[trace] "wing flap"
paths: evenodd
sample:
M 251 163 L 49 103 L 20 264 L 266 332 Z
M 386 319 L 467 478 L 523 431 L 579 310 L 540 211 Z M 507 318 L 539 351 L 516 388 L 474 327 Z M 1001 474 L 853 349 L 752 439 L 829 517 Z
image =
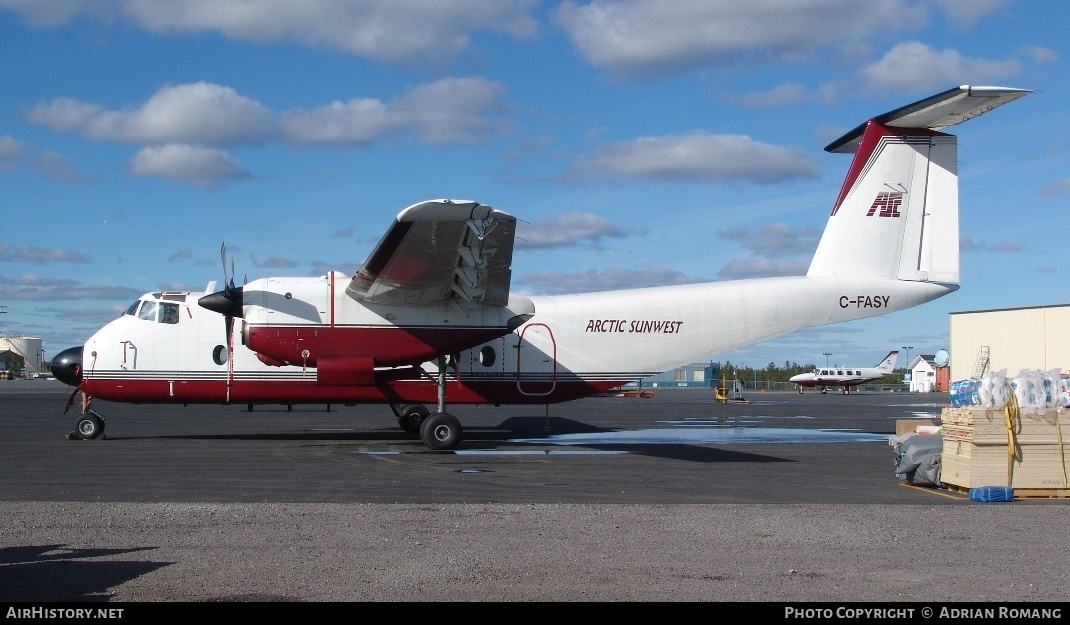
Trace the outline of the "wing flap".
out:
M 346 289 L 347 294 L 358 300 L 390 305 L 417 306 L 453 302 L 466 310 L 483 305 L 505 306 L 508 302 L 511 278 L 511 264 L 516 220 L 511 215 L 474 202 L 444 199 L 427 201 L 412 205 L 401 212 Z

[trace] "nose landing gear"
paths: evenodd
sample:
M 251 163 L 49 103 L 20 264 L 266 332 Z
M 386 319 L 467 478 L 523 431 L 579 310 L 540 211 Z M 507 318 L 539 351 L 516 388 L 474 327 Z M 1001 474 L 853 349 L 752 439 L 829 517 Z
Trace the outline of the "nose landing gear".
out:
M 96 412 L 91 406 L 92 399 L 83 396 L 82 409 L 82 413 L 75 419 L 74 426 L 74 430 L 67 434 L 67 440 L 92 440 L 100 438 L 104 438 L 105 421 L 103 416 Z

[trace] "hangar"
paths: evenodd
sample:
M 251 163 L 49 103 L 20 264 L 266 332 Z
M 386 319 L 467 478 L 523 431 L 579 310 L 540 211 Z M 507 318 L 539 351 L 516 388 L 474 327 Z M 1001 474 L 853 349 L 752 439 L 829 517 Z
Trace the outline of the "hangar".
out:
M 1013 377 L 1023 370 L 1039 370 L 1048 371 L 1058 368 L 1062 374 L 1070 374 L 1070 304 L 957 312 L 950 313 L 950 380 L 958 380 L 983 377 L 986 373 L 1006 369 L 1007 375 Z

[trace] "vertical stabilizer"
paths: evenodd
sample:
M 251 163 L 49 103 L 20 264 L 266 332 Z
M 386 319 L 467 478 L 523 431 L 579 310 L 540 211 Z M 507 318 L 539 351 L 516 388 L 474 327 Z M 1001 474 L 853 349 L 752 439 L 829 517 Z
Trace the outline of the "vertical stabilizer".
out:
M 883 373 L 891 373 L 894 369 L 898 355 L 898 351 L 891 351 L 882 362 L 878 364 L 876 368 Z
M 959 283 L 959 250 L 957 144 L 956 137 L 938 130 L 955 125 L 1031 92 L 1019 89 L 961 86 L 873 118 L 825 148 L 832 152 L 855 152 L 853 160 L 807 275 L 812 276 L 861 276 L 949 284 Z

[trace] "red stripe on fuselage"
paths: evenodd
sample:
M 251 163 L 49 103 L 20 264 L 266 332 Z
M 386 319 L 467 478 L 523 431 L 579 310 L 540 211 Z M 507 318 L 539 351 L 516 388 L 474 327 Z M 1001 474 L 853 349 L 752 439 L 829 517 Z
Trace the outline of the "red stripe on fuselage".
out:
M 80 390 L 93 398 L 126 403 L 171 404 L 225 404 L 229 403 L 278 404 L 422 403 L 437 404 L 438 386 L 431 380 L 391 380 L 372 386 L 326 386 L 317 384 L 314 375 L 310 381 L 236 380 L 231 384 L 229 401 L 226 401 L 226 380 L 141 380 L 96 378 L 85 381 Z M 447 403 L 456 404 L 547 404 L 573 400 L 616 388 L 632 380 L 590 382 L 584 381 L 558 382 L 550 395 L 531 396 L 521 393 L 515 380 L 469 382 L 449 380 L 445 383 Z
M 510 332 L 508 327 L 478 327 L 452 328 L 440 326 L 428 327 L 366 326 L 333 326 L 249 326 L 247 334 L 247 344 L 250 349 L 275 361 L 298 366 L 315 367 L 319 357 L 372 358 L 377 366 L 397 366 L 433 360 L 440 355 L 454 353 L 502 336 Z

